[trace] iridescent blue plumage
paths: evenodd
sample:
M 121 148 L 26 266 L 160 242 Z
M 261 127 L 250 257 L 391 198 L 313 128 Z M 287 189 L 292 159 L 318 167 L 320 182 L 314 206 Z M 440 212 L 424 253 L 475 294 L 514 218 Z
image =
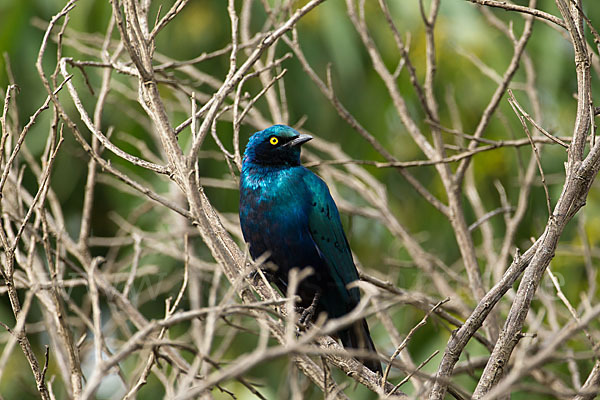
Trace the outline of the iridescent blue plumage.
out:
M 313 268 L 314 273 L 300 284 L 298 291 L 301 301 L 300 306 L 305 308 L 309 306 L 318 292 L 317 312 L 325 311 L 330 317 L 340 317 L 351 311 L 360 302 L 360 293 L 357 287 L 348 288 L 348 284 L 358 280 L 358 275 L 336 206 L 324 181 L 300 164 L 300 146 L 312 137 L 303 135 L 286 125 L 275 125 L 252 135 L 245 150 L 240 183 L 240 221 L 245 240 L 249 243 L 251 256 L 255 259 L 268 252 L 270 261 L 278 267 L 273 275 L 275 284 L 285 294 L 289 270 L 295 267 L 303 268 L 309 266 Z M 344 346 L 376 352 L 365 320 L 361 320 L 338 333 Z M 372 371 L 381 372 L 380 362 L 364 359 L 362 360 Z

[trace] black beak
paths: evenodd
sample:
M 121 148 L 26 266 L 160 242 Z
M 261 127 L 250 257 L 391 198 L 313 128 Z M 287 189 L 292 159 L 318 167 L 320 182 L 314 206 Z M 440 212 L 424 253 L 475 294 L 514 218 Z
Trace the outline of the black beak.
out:
M 305 134 L 300 134 L 300 135 L 296 137 L 292 140 L 286 143 L 283 147 L 293 147 L 301 145 L 310 140 L 314 138 L 313 137 L 309 135 Z

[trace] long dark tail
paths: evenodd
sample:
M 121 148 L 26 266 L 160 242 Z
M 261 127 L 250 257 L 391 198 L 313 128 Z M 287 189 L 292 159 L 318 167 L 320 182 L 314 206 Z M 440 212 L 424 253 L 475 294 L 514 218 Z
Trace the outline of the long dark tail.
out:
M 378 354 L 371 338 L 368 326 L 366 320 L 362 319 L 345 329 L 338 332 L 340 338 L 344 347 L 360 350 L 366 350 L 373 353 L 373 355 Z M 374 372 L 383 375 L 381 364 L 379 361 L 373 358 L 357 358 L 367 367 Z

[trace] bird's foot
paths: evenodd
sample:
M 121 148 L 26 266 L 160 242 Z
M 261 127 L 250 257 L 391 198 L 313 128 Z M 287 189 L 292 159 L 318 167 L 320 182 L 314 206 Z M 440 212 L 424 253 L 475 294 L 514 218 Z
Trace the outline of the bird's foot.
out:
M 310 306 L 302 311 L 301 315 L 299 319 L 298 324 L 302 329 L 302 330 L 306 330 L 308 328 L 308 324 L 313 318 L 316 312 L 317 307 L 320 297 L 320 293 L 316 293 L 314 297 Z
M 253 282 L 254 281 L 258 278 L 258 269 L 256 269 L 252 271 L 247 275 L 247 279 L 248 279 Z
M 262 267 L 254 270 L 248 274 L 248 278 L 252 281 L 253 281 L 261 279 L 261 273 L 267 280 L 267 281 L 271 282 L 275 280 L 275 275 L 267 268 Z

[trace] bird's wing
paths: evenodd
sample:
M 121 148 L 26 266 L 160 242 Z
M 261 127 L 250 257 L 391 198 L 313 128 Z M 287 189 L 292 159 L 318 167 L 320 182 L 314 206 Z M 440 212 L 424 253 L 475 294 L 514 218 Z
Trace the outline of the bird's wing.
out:
M 317 247 L 328 267 L 330 276 L 332 277 L 346 304 L 356 303 L 360 302 L 360 294 L 357 287 L 349 289 L 346 285 L 359 279 L 358 275 L 346 237 L 344 233 L 337 207 L 324 181 L 310 171 L 305 177 L 305 181 L 309 188 L 312 198 L 308 213 L 309 231 Z

